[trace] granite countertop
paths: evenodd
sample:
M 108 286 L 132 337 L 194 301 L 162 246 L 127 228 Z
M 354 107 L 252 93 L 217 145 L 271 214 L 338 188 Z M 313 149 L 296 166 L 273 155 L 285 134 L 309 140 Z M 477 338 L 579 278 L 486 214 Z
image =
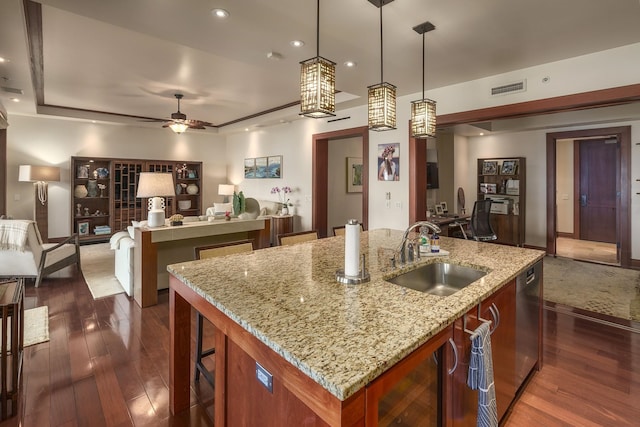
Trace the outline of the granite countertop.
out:
M 444 257 L 428 257 L 406 268 L 391 268 L 388 261 L 391 251 L 399 247 L 403 231 L 382 229 L 361 233 L 361 253 L 366 255 L 371 282 L 358 285 L 343 285 L 335 280 L 335 271 L 344 267 L 344 237 L 339 236 L 291 246 L 276 247 L 220 258 L 169 265 L 168 270 L 238 324 L 341 400 L 346 399 L 431 338 L 476 304 L 496 291 L 544 256 L 543 251 L 442 237 L 440 247 L 451 253 L 445 258 L 454 263 L 479 268 L 489 274 L 449 297 L 439 297 L 398 286 L 384 280 L 427 263 L 442 261 Z

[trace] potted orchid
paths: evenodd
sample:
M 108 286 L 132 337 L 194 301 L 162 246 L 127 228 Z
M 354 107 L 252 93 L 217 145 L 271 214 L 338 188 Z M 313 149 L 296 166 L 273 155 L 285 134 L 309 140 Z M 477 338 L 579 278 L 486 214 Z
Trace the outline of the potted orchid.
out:
M 290 201 L 289 197 L 287 195 L 291 193 L 292 191 L 291 187 L 287 186 L 281 187 L 273 187 L 271 190 L 271 194 L 277 194 L 279 199 L 279 203 L 282 205 L 281 212 L 282 215 L 288 215 L 288 208 L 294 205 Z

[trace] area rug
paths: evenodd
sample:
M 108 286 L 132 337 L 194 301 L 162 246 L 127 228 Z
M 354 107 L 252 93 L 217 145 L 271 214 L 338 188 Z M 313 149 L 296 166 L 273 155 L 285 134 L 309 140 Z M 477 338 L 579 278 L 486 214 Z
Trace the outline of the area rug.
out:
M 567 258 L 546 256 L 544 260 L 544 300 L 628 320 L 640 321 L 640 271 L 572 260 Z
M 48 306 L 35 307 L 37 308 L 28 309 L 24 311 L 24 328 L 23 347 L 27 347 L 33 345 L 49 341 L 49 331 Z
M 82 272 L 88 287 L 94 299 L 102 298 L 124 292 L 123 288 L 115 276 L 115 254 L 110 248 L 109 243 L 99 243 L 101 244 L 84 245 L 80 247 Z

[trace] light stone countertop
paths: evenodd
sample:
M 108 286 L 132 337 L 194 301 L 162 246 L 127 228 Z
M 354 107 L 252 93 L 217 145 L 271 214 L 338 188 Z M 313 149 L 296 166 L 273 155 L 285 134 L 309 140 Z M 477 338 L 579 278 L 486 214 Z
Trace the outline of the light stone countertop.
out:
M 361 254 L 365 254 L 371 282 L 358 285 L 339 284 L 335 278 L 336 270 L 344 268 L 344 237 L 339 236 L 291 246 L 274 247 L 226 257 L 169 265 L 168 270 L 238 324 L 341 400 L 346 399 L 424 343 L 475 305 L 496 291 L 544 256 L 543 251 L 441 237 L 441 248 L 451 252 L 448 257 L 428 257 L 407 268 L 390 269 L 387 256 L 400 245 L 403 231 L 381 229 L 361 233 Z M 384 280 L 423 264 L 441 261 L 446 258 L 450 262 L 482 269 L 487 275 L 451 296 L 439 297 L 398 286 Z

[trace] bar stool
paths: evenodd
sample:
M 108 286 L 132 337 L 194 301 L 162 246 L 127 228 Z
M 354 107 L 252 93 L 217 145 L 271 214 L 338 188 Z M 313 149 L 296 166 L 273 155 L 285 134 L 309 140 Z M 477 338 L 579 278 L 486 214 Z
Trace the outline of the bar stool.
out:
M 253 250 L 253 240 L 243 240 L 239 241 L 203 246 L 195 247 L 195 255 L 196 259 L 206 259 L 245 252 L 249 252 Z M 211 348 L 203 350 L 203 322 L 204 318 L 200 312 L 196 311 L 196 357 L 195 364 L 194 381 L 198 382 L 201 373 L 213 388 L 214 380 L 213 376 L 203 364 L 202 359 L 215 354 L 215 348 Z

